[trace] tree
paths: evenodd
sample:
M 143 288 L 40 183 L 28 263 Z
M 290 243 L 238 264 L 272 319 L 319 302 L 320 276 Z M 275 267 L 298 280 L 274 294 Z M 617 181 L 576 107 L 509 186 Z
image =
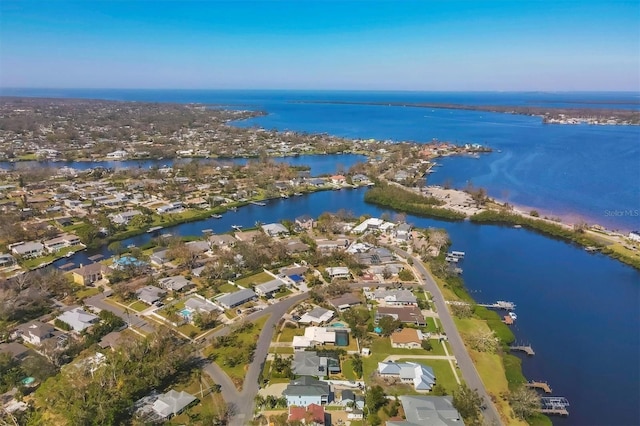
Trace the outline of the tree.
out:
M 386 337 L 390 336 L 394 331 L 402 326 L 402 322 L 399 321 L 390 316 L 385 315 L 378 321 L 378 325 L 382 330 L 382 335 Z
M 509 394 L 508 400 L 516 417 L 524 420 L 536 414 L 539 410 L 541 406 L 540 397 L 536 391 L 523 385 L 521 385 Z
M 494 330 L 478 330 L 466 336 L 466 340 L 472 348 L 480 352 L 494 353 L 498 349 L 499 340 L 496 336 Z
M 465 318 L 469 318 L 473 315 L 473 311 L 472 307 L 468 304 L 451 304 L 450 307 L 453 314 L 455 316 L 462 319 Z
M 358 379 L 362 378 L 363 372 L 363 361 L 359 354 L 354 354 L 352 359 L 351 361 L 353 370 L 355 374 Z
M 421 346 L 422 348 L 427 351 L 431 351 L 433 348 L 431 341 L 428 339 L 424 339 L 423 341 L 422 339 Z
M 453 394 L 453 405 L 463 418 L 466 425 L 477 426 L 482 425 L 482 418 L 481 407 L 483 404 L 483 399 L 476 390 L 471 389 L 465 384 L 461 384 Z
M 370 423 L 370 416 L 375 414 L 382 407 L 388 402 L 385 395 L 382 387 L 378 385 L 369 388 L 366 394 L 365 399 L 365 405 L 368 410 L 367 420 L 368 419 Z
M 408 269 L 402 269 L 398 274 L 398 278 L 402 281 L 412 281 L 415 279 L 414 275 L 412 271 Z

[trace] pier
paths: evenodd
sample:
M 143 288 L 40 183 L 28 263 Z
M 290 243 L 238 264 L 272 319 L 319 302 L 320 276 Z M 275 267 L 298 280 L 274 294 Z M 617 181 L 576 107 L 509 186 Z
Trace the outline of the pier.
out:
M 492 304 L 477 304 L 477 306 L 480 306 L 490 308 L 501 309 L 511 311 L 515 310 L 515 306 L 516 306 L 513 302 L 503 301 L 498 301 Z
M 552 389 L 550 387 L 546 382 L 531 381 L 527 383 L 524 385 L 530 388 L 542 390 L 543 392 L 547 394 L 551 394 L 552 393 Z
M 540 412 L 544 414 L 551 415 L 569 416 L 567 408 L 570 405 L 567 399 L 563 397 L 541 397 L 541 407 Z
M 536 354 L 530 345 L 513 345 L 508 348 L 512 351 L 518 351 L 526 353 L 528 356 L 532 356 Z
M 262 202 L 255 201 L 251 201 L 250 204 L 258 206 L 266 206 L 266 203 Z
M 147 230 L 147 233 L 153 233 L 158 231 L 164 228 L 162 227 L 164 226 L 155 226 L 157 227 L 153 227 Z

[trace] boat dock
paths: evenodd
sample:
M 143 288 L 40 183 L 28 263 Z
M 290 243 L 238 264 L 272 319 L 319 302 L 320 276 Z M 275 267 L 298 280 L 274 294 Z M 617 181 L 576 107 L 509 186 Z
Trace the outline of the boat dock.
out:
M 536 354 L 530 345 L 513 345 L 508 348 L 512 351 L 518 351 L 526 353 L 528 356 L 532 356 Z
M 88 259 L 95 262 L 96 261 L 103 258 L 104 256 L 100 254 L 96 254 L 98 255 L 95 255 L 88 257 Z
M 551 415 L 569 416 L 567 408 L 570 405 L 567 399 L 563 397 L 541 397 L 541 407 L 540 412 L 544 414 Z
M 527 383 L 524 385 L 530 388 L 542 390 L 543 392 L 547 394 L 551 394 L 552 393 L 552 389 L 550 387 L 546 382 L 531 381 Z
M 157 227 L 153 227 L 147 230 L 147 233 L 153 233 L 158 231 L 164 228 L 162 227 L 164 226 L 155 226 Z
M 265 202 L 251 201 L 250 204 L 258 206 L 266 206 L 266 203 Z
M 492 304 L 477 304 L 477 306 L 480 306 L 490 308 L 501 309 L 511 311 L 515 310 L 515 306 L 516 306 L 513 302 L 503 301 L 498 301 Z

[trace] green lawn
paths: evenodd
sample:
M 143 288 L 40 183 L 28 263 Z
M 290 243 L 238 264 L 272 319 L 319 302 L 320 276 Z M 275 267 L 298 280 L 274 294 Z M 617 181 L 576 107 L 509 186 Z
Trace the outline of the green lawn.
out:
M 357 378 L 355 373 L 353 369 L 352 358 L 350 357 L 344 361 L 341 366 L 342 371 L 342 375 L 348 380 L 356 380 Z
M 88 297 L 90 297 L 96 295 L 100 293 L 100 290 L 97 288 L 88 287 L 78 291 L 75 295 L 79 300 L 82 300 Z
M 231 347 L 217 347 L 209 346 L 204 350 L 205 356 L 212 356 L 217 357 L 215 361 L 220 367 L 230 378 L 237 388 L 241 389 L 243 384 L 244 378 L 246 372 L 247 364 L 241 363 L 237 365 L 233 366 L 226 365 L 224 361 L 228 355 L 235 353 L 239 350 L 249 350 L 248 345 L 257 341 L 266 321 L 269 316 L 265 316 L 252 323 L 255 324 L 251 329 L 235 335 L 235 345 Z
M 430 360 L 420 359 L 404 358 L 399 360 L 399 362 L 414 362 L 432 367 L 436 376 L 436 383 L 442 385 L 450 395 L 458 387 L 451 365 L 448 360 Z
M 284 327 L 280 335 L 279 342 L 292 342 L 294 336 L 300 336 L 304 335 L 304 329 L 302 328 L 292 328 Z
M 202 330 L 194 325 L 189 323 L 190 324 L 185 324 L 178 326 L 178 330 L 184 334 L 190 337 L 194 337 L 202 333 Z
M 391 347 L 390 339 L 380 337 L 375 339 L 370 348 L 373 354 L 385 354 L 385 358 L 388 355 L 445 355 L 444 349 L 437 339 L 431 339 L 431 341 L 433 348 L 430 352 L 423 349 L 415 349 L 395 348 Z
M 260 273 L 246 277 L 236 281 L 236 284 L 244 287 L 248 287 L 252 284 L 260 284 L 268 282 L 274 280 L 273 276 L 265 272 L 260 272 Z
M 291 290 L 285 287 L 282 287 L 281 290 L 274 294 L 274 297 L 277 299 L 287 296 L 293 293 Z
M 217 288 L 220 293 L 231 293 L 235 292 L 239 290 L 239 288 L 229 283 L 225 283 L 217 287 Z
M 149 305 L 141 301 L 137 301 L 129 305 L 129 307 L 137 312 L 141 312 L 150 307 L 149 306 Z
M 269 349 L 269 353 L 280 354 L 294 354 L 294 349 L 291 347 L 272 347 Z
M 191 424 L 192 421 L 189 415 L 194 416 L 201 413 L 216 412 L 225 406 L 221 393 L 211 393 L 208 389 L 215 384 L 204 372 L 201 379 L 202 387 L 194 373 L 189 382 L 178 384 L 174 389 L 181 391 L 185 391 L 197 397 L 198 401 L 184 412 L 179 415 L 172 418 L 167 424 L 170 425 L 178 425 Z M 204 392 L 204 395 L 201 395 L 201 388 Z

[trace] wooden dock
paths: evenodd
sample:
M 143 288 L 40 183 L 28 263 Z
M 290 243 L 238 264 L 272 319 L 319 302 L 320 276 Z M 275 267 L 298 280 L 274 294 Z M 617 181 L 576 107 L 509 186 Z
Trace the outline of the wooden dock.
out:
M 546 382 L 531 381 L 527 383 L 526 382 L 525 386 L 532 388 L 541 390 L 547 394 L 551 394 L 552 393 L 552 389 L 550 387 Z
M 530 345 L 513 345 L 509 347 L 511 351 L 518 351 L 526 353 L 528 356 L 532 356 L 536 354 Z

